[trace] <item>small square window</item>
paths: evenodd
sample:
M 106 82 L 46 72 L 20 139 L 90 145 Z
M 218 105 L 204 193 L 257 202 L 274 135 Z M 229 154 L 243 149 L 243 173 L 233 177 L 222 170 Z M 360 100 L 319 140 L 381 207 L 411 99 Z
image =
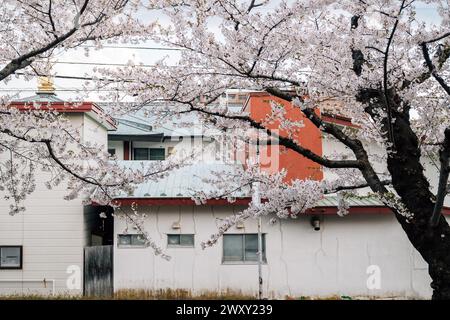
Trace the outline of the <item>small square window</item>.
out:
M 131 235 L 131 242 L 133 246 L 146 246 L 146 240 L 144 235 L 140 234 L 135 234 Z
M 147 247 L 146 241 L 145 237 L 141 234 L 119 234 L 118 237 L 118 247 Z
M 121 246 L 126 246 L 131 245 L 131 236 L 129 235 L 118 235 L 118 245 Z
M 168 246 L 171 247 L 194 247 L 194 235 L 192 234 L 168 234 Z
M 0 269 L 21 269 L 22 267 L 22 246 L 0 246 Z

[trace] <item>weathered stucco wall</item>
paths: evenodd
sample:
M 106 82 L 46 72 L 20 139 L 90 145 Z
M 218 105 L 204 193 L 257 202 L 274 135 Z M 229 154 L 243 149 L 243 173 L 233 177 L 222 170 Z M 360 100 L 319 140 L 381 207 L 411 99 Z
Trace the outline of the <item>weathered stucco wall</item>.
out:
M 282 298 L 286 296 L 319 296 L 323 297 L 335 295 L 427 298 L 431 297 L 430 279 L 427 273 L 427 266 L 411 245 L 399 225 L 391 215 L 355 215 L 342 218 L 335 216 L 322 216 L 321 231 L 314 231 L 310 224 L 310 217 L 304 216 L 294 220 L 283 220 L 271 226 L 265 218 L 262 229 L 267 238 L 267 264 L 263 265 L 264 292 L 266 296 Z M 115 290 L 134 288 L 156 289 L 161 288 L 181 288 L 199 292 L 205 290 L 220 290 L 231 289 L 256 294 L 257 290 L 257 265 L 231 264 L 222 264 L 222 239 L 213 247 L 202 250 L 199 244 L 216 231 L 218 220 L 233 213 L 231 208 L 206 206 L 167 206 L 150 208 L 142 207 L 138 211 L 148 213 L 145 226 L 150 235 L 173 258 L 168 262 L 153 254 L 151 248 L 117 248 L 117 234 L 122 233 L 126 226 L 125 221 L 117 216 L 115 220 L 114 261 L 114 276 Z M 195 233 L 195 248 L 167 248 L 167 233 Z M 372 265 L 379 266 L 381 281 L 380 289 L 368 289 L 367 282 L 370 275 L 367 268 Z M 257 229 L 256 221 L 250 220 L 245 223 L 245 229 L 232 228 L 231 233 L 255 233 Z M 172 230 L 171 225 L 178 220 L 181 226 L 181 230 Z M 234 211 L 240 210 L 235 206 Z

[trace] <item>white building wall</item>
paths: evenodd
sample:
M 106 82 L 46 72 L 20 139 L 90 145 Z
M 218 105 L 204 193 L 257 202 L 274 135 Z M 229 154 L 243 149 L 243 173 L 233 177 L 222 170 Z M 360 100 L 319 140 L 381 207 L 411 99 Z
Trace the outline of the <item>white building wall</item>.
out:
M 124 160 L 124 150 L 123 141 L 108 141 L 108 149 L 115 149 L 115 154 L 117 158 L 117 160 Z
M 95 143 L 100 146 L 106 149 L 108 143 L 108 139 L 107 132 L 104 126 L 99 123 L 87 114 L 83 114 L 83 127 L 82 131 L 83 135 L 83 140 L 92 142 L 90 143 Z
M 306 296 L 323 297 L 336 295 L 392 297 L 431 298 L 430 282 L 426 264 L 411 245 L 402 229 L 392 215 L 355 215 L 342 218 L 335 216 L 322 216 L 321 231 L 314 231 L 310 224 L 310 217 L 304 216 L 294 220 L 282 220 L 271 226 L 264 218 L 262 229 L 266 233 L 267 263 L 263 266 L 264 296 L 277 298 Z M 125 221 L 116 215 L 114 227 L 114 290 L 136 288 L 145 289 L 184 288 L 195 293 L 230 289 L 250 294 L 257 294 L 257 265 L 230 264 L 222 264 L 222 238 L 214 247 L 201 250 L 200 242 L 207 240 L 211 234 L 217 230 L 216 219 L 225 217 L 239 210 L 239 207 L 197 206 L 166 206 L 162 207 L 141 207 L 140 211 L 148 214 L 145 227 L 155 241 L 172 257 L 171 262 L 154 255 L 151 248 L 117 248 L 117 237 L 126 227 Z M 195 248 L 167 248 L 167 233 L 195 233 Z M 369 290 L 366 285 L 369 275 L 366 269 L 372 265 L 379 266 L 381 273 L 381 289 Z M 231 229 L 229 233 L 257 233 L 256 220 L 245 221 L 245 229 Z M 173 230 L 171 227 L 174 221 L 180 221 L 181 230 Z
M 411 244 L 393 215 L 382 215 L 354 214 L 342 218 L 337 216 L 322 216 L 322 226 L 320 231 L 314 231 L 310 224 L 310 217 L 304 216 L 294 220 L 281 220 L 271 227 L 266 220 L 263 224 L 263 232 L 267 233 L 267 263 L 263 267 L 264 291 L 266 296 L 280 298 L 287 296 L 317 296 L 324 297 L 336 295 L 390 297 L 431 298 L 430 278 L 427 271 L 427 265 Z M 222 264 L 222 238 L 213 248 L 200 249 L 200 242 L 208 239 L 217 229 L 216 219 L 228 216 L 243 208 L 231 206 L 224 207 L 210 206 L 159 206 L 155 207 L 141 207 L 140 210 L 147 213 L 145 228 L 156 242 L 162 246 L 166 253 L 172 256 L 172 260 L 168 262 L 153 254 L 150 248 L 117 248 L 117 237 L 126 227 L 125 222 L 116 215 L 114 226 L 114 282 L 115 290 L 135 288 L 146 289 L 182 288 L 198 293 L 202 291 L 239 290 L 251 294 L 257 294 L 257 265 L 237 264 Z M 167 233 L 195 233 L 195 248 L 167 248 Z M 335 152 L 351 154 L 342 144 L 326 136 L 323 140 L 323 154 L 331 159 Z M 368 266 L 378 266 L 381 273 L 381 288 L 372 290 L 367 287 Z M 436 186 L 437 170 L 431 161 L 424 157 L 423 162 L 431 184 Z M 230 233 L 257 233 L 256 222 L 252 220 L 245 223 L 245 229 L 232 229 Z M 386 163 L 373 163 L 377 173 L 386 171 Z M 368 145 L 369 153 L 383 154 L 382 149 L 374 145 Z M 336 174 L 331 170 L 325 170 L 324 179 L 336 179 Z M 175 220 L 180 222 L 182 230 L 174 230 L 170 227 Z M 175 146 L 181 150 L 189 150 L 189 145 L 180 143 Z M 207 151 L 205 159 L 215 159 L 214 152 Z M 134 147 L 141 146 L 149 147 L 155 144 L 135 143 Z M 366 187 L 361 193 L 370 191 Z M 171 141 L 161 146 L 167 147 Z
M 47 173 L 37 171 L 36 176 L 36 190 L 28 196 L 25 202 L 26 211 L 13 216 L 9 216 L 9 202 L 5 201 L 0 202 L 0 245 L 23 245 L 23 266 L 21 270 L 14 270 L 0 269 L 0 294 L 28 294 L 33 293 L 48 294 L 53 293 L 53 279 L 55 293 L 74 294 L 82 293 L 83 249 L 87 241 L 83 211 L 82 199 L 67 201 L 62 198 L 68 193 L 64 182 L 48 191 L 44 184 L 51 176 Z M 84 141 L 93 140 L 106 146 L 107 136 L 106 129 L 102 127 L 95 128 L 95 122 L 84 114 L 69 114 L 67 115 L 74 127 L 80 130 Z M 77 281 L 72 282 L 75 286 L 69 289 L 66 283 L 70 276 L 79 276 L 79 285 L 77 289 Z M 66 273 L 70 267 L 71 273 Z M 3 159 L 7 155 L 0 155 Z

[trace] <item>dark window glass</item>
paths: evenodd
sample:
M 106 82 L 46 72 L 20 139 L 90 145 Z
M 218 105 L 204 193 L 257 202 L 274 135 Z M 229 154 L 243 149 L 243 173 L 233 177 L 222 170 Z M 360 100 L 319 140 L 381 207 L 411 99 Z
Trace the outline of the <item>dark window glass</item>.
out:
M 243 235 L 224 235 L 223 238 L 223 260 L 226 261 L 244 261 L 243 239 Z
M 118 246 L 121 247 L 146 247 L 146 241 L 144 236 L 140 234 L 119 234 L 118 237 Z
M 112 148 L 113 149 L 108 149 L 108 152 L 110 156 L 114 156 L 116 154 L 116 150 Z
M 175 247 L 173 246 L 188 247 L 194 247 L 194 235 L 192 234 L 168 234 L 168 246 Z
M 180 236 L 178 235 L 168 235 L 168 245 L 173 246 L 181 245 L 180 244 Z
M 165 158 L 165 149 L 163 148 L 150 148 L 149 151 L 150 156 L 149 157 L 150 160 L 164 160 Z
M 134 148 L 134 160 L 165 160 L 165 149 L 163 148 Z
M 134 148 L 134 160 L 149 160 L 148 148 Z
M 258 257 L 257 253 L 258 251 L 258 234 L 227 234 L 223 236 L 223 262 L 258 262 Z M 262 245 L 263 261 L 266 261 L 265 234 L 262 234 Z

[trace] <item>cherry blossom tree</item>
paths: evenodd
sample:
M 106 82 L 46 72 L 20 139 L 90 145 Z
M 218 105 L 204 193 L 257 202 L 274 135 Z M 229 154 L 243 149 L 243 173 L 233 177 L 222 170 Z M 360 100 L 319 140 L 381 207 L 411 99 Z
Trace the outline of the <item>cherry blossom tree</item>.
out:
M 152 111 L 155 116 L 178 116 L 185 113 L 197 113 L 207 123 L 226 132 L 228 136 L 251 137 L 250 131 L 258 130 L 266 141 L 294 151 L 336 173 L 340 178 L 334 181 L 294 181 L 289 184 L 283 182 L 282 173 L 267 176 L 250 163 L 244 173 L 228 175 L 229 183 L 222 182 L 227 173 L 218 173 L 218 177 L 209 179 L 220 187 L 214 193 L 198 195 L 198 201 L 219 196 L 230 198 L 237 185 L 244 188 L 256 181 L 261 183 L 261 195 L 266 201 L 260 205 L 253 203 L 240 214 L 229 218 L 220 229 L 205 245 L 213 244 L 221 234 L 240 219 L 262 215 L 285 217 L 301 214 L 325 193 L 346 191 L 367 187 L 390 208 L 413 245 L 429 265 L 434 299 L 450 299 L 450 227 L 441 213 L 447 189 L 450 150 L 449 103 L 450 10 L 448 0 L 405 0 L 283 1 L 175 0 L 165 2 L 164 15 L 170 19 L 170 23 L 158 25 L 151 36 L 152 40 L 181 50 L 181 58 L 176 65 L 170 65 L 163 59 L 152 69 L 141 68 L 137 65 L 118 69 L 98 69 L 100 74 L 122 85 L 122 97 L 133 97 L 135 106 L 159 101 Z M 321 131 L 341 144 L 351 155 L 338 154 L 327 158 L 306 148 L 291 135 L 279 135 L 266 124 L 275 119 L 289 131 L 298 128 L 302 124 L 289 122 L 280 108 L 275 105 L 265 121 L 256 121 L 247 114 L 231 111 L 217 101 L 228 88 L 263 90 L 290 103 L 299 110 Z M 328 113 L 349 117 L 359 130 L 349 130 L 323 120 L 315 109 L 328 102 Z M 440 177 L 438 186 L 431 186 L 424 173 L 423 157 L 431 153 L 439 158 Z M 417 13 L 422 4 L 435 8 L 437 17 L 432 24 L 418 18 Z M 377 144 L 383 151 L 374 155 L 367 144 Z M 346 214 L 345 195 L 341 196 L 340 214 Z M 383 163 L 388 171 L 379 172 L 373 168 L 378 163 Z M 121 79 L 140 80 L 127 82 Z
M 158 163 L 147 163 L 136 169 L 125 168 L 106 152 L 106 146 L 83 140 L 79 131 L 64 114 L 52 109 L 51 103 L 41 102 L 26 103 L 24 108 L 17 109 L 10 103 L 18 96 L 13 93 L 0 98 L 0 190 L 4 199 L 10 203 L 10 214 L 13 215 L 25 210 L 24 201 L 36 188 L 43 178 L 42 171 L 48 179 L 44 183 L 50 189 L 65 182 L 67 187 L 67 201 L 80 196 L 86 203 L 111 204 L 115 194 L 131 192 L 138 184 L 163 177 L 172 169 L 179 167 L 181 160 L 170 160 Z M 7 84 L 12 78 L 17 77 L 27 80 L 37 76 L 53 76 L 51 68 L 51 58 L 60 53 L 88 43 L 100 46 L 102 42 L 130 41 L 131 38 L 143 40 L 150 32 L 152 25 L 141 23 L 137 17 L 138 1 L 116 0 L 6 0 L 0 3 L 0 82 Z M 162 251 L 148 238 L 148 243 L 158 254 Z M 67 102 L 67 108 L 78 108 L 78 101 Z M 135 221 L 134 216 L 129 216 L 130 221 Z M 136 228 L 140 227 L 136 220 Z
M 210 245 L 238 220 L 265 215 L 282 218 L 293 217 L 304 212 L 326 193 L 338 192 L 341 196 L 339 214 L 346 214 L 345 192 L 367 187 L 391 209 L 411 242 L 428 264 L 435 299 L 450 299 L 450 227 L 441 213 L 447 190 L 450 151 L 449 102 L 450 10 L 447 0 L 351 0 L 335 1 L 201 0 L 152 0 L 138 1 L 102 0 L 58 1 L 6 0 L 0 6 L 1 81 L 8 81 L 13 75 L 50 75 L 48 59 L 56 53 L 93 40 L 100 48 L 103 40 L 151 40 L 180 50 L 180 60 L 172 66 L 163 59 L 150 69 L 131 64 L 127 67 L 98 69 L 93 79 L 97 88 L 121 88 L 105 98 L 111 98 L 110 112 L 125 113 L 151 104 L 149 111 L 153 118 L 179 117 L 187 113 L 196 113 L 206 124 L 226 132 L 224 139 L 239 139 L 248 144 L 254 144 L 254 131 L 258 131 L 258 143 L 277 144 L 313 161 L 340 177 L 332 181 L 295 180 L 287 184 L 283 178 L 285 172 L 270 174 L 262 172 L 257 164 L 251 162 L 239 173 L 219 172 L 209 180 L 218 188 L 209 194 L 199 194 L 196 199 L 201 202 L 207 198 L 223 196 L 233 202 L 233 192 L 257 182 L 261 187 L 262 204 L 253 203 L 243 212 L 226 220 L 218 232 L 204 245 Z M 107 203 L 112 194 L 149 178 L 157 178 L 180 164 L 180 160 L 126 173 L 97 148 L 84 148 L 80 140 L 60 115 L 38 110 L 19 112 L 7 107 L 11 97 L 3 97 L 0 127 L 2 152 L 11 156 L 1 164 L 2 187 L 13 200 L 12 212 L 21 211 L 20 203 L 33 189 L 33 173 L 36 167 L 69 177 L 70 198 L 76 196 L 79 189 L 88 197 Z M 292 133 L 303 125 L 289 119 L 277 103 L 264 121 L 253 120 L 248 114 L 233 111 L 220 103 L 220 96 L 229 88 L 261 90 L 291 103 L 303 113 L 315 127 L 342 145 L 347 152 L 326 157 L 305 148 Z M 326 112 L 352 119 L 358 130 L 348 130 L 323 120 L 316 111 L 323 103 L 330 103 Z M 439 160 L 440 176 L 438 186 L 431 186 L 424 173 L 423 157 L 433 153 Z M 439 17 L 434 23 L 426 23 L 417 17 L 418 7 L 424 3 L 434 7 Z M 149 10 L 149 20 L 145 24 L 135 18 L 139 10 Z M 268 125 L 276 120 L 288 134 L 279 134 Z M 382 147 L 383 153 L 373 153 L 367 146 L 372 143 Z M 54 133 L 60 126 L 68 128 L 64 139 Z M 29 169 L 27 174 L 18 171 L 18 160 Z M 388 170 L 380 173 L 374 166 L 382 162 Z M 67 141 L 75 142 L 76 151 L 70 151 Z M 162 15 L 167 23 L 157 22 Z

